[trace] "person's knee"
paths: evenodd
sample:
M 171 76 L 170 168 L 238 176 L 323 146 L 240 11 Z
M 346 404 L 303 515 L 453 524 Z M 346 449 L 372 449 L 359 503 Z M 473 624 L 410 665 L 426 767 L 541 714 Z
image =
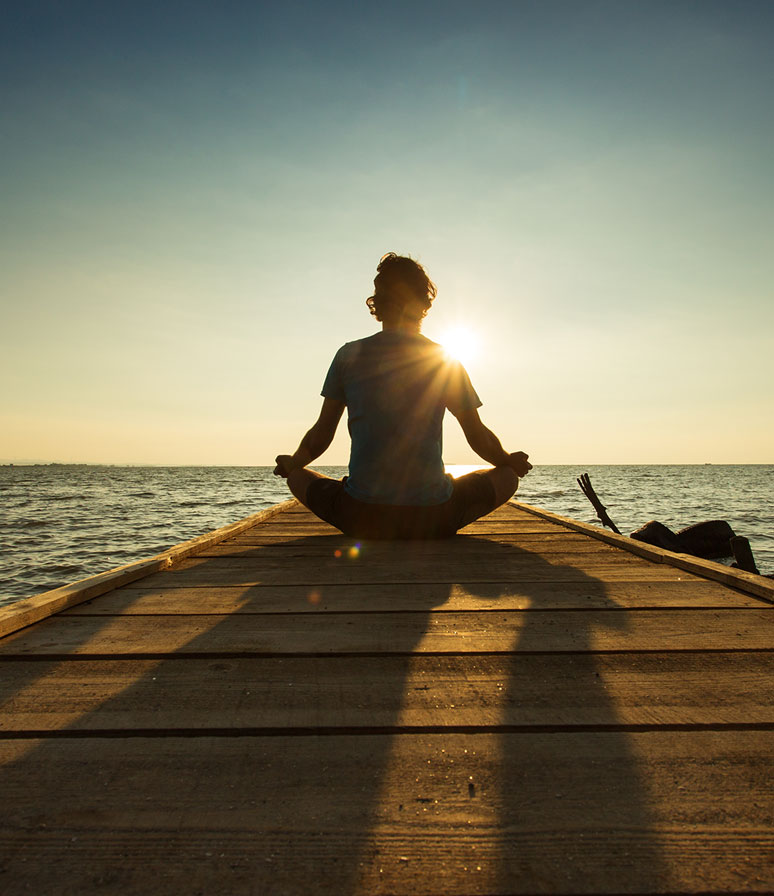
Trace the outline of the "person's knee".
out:
M 312 472 L 304 468 L 297 468 L 289 473 L 287 480 L 288 487 L 295 498 L 303 504 L 306 505 L 307 490 L 312 481 L 316 478 Z
M 520 479 L 510 466 L 499 466 L 490 471 L 491 481 L 494 488 L 497 502 L 497 506 L 504 504 L 516 493 Z

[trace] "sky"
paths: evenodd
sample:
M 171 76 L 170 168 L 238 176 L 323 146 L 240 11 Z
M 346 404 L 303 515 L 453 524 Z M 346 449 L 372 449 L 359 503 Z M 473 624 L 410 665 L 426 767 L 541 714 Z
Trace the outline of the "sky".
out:
M 0 348 L 0 461 L 266 465 L 294 449 L 319 412 L 322 381 L 338 346 L 378 330 L 365 305 L 380 256 L 391 250 L 418 259 L 439 288 L 422 332 L 438 341 L 453 326 L 472 333 L 480 350 L 466 365 L 483 403 L 480 415 L 509 451 L 526 450 L 534 463 L 774 463 L 774 115 L 774 5 L 766 0 L 647 0 L 365 3 L 36 2 L 11 0 L 0 39 Z M 450 464 L 476 461 L 452 417 L 445 429 L 445 458 Z M 321 464 L 346 464 L 349 442 L 344 423 Z

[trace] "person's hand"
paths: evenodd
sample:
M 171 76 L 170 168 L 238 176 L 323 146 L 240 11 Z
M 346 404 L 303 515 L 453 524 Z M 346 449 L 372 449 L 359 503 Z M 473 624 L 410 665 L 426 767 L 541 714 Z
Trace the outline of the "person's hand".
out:
M 518 452 L 514 452 L 509 455 L 509 464 L 519 478 L 524 476 L 532 469 L 532 465 L 528 460 L 528 455 L 525 453 L 520 451 Z
M 273 472 L 275 476 L 279 476 L 286 478 L 295 466 L 291 455 L 279 455 L 275 458 L 276 466 Z

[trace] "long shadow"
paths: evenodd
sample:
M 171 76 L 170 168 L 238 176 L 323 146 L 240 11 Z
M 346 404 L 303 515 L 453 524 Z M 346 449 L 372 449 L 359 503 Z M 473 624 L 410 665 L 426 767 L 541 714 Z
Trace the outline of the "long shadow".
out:
M 364 545 L 355 560 L 333 559 L 334 549 L 346 555 L 349 539 L 297 538 L 244 555 L 267 580 L 284 567 L 286 584 L 244 586 L 239 613 L 218 617 L 164 659 L 147 659 L 147 670 L 128 658 L 102 662 L 99 669 L 109 696 L 47 739 L 7 741 L 1 775 L 9 831 L 0 851 L 0 879 L 4 892 L 85 892 L 101 887 L 117 893 L 180 887 L 187 892 L 290 893 L 455 892 L 471 873 L 471 891 L 492 893 L 528 889 L 593 890 L 595 879 L 616 890 L 656 888 L 661 865 L 638 763 L 599 676 L 593 646 L 596 624 L 624 627 L 627 614 L 607 600 L 603 583 L 573 567 L 491 540 L 461 536 L 449 543 Z M 469 723 L 479 691 L 459 693 L 460 705 L 438 708 L 439 677 L 455 669 L 484 676 L 492 708 L 483 732 Z M 637 831 L 636 875 L 631 867 L 611 876 L 611 861 Z M 293 559 L 318 551 L 312 580 L 293 585 Z M 582 589 L 591 603 L 615 612 L 574 611 L 578 598 L 564 597 L 563 582 Z M 487 613 L 455 612 L 461 589 Z M 579 706 L 593 706 L 593 724 L 574 732 Z M 129 661 L 138 677 L 117 693 L 115 682 Z M 515 616 L 499 609 L 515 592 L 527 609 Z M 133 718 L 137 736 L 121 736 L 121 729 Z M 471 639 L 480 647 L 459 657 Z M 553 616 L 565 604 L 574 612 Z
M 578 577 L 579 591 L 528 587 L 531 608 L 524 615 L 525 622 L 508 659 L 508 704 L 504 720 L 507 728 L 535 725 L 535 734 L 502 734 L 501 785 L 503 789 L 500 817 L 502 854 L 496 889 L 508 893 L 526 878 L 531 888 L 562 892 L 614 891 L 658 891 L 664 883 L 662 854 L 655 835 L 643 770 L 608 689 L 609 658 L 595 651 L 598 639 L 626 632 L 632 615 L 612 600 L 601 580 L 585 574 Z M 537 564 L 548 579 L 558 574 L 560 580 L 573 566 L 541 563 Z
M 505 637 L 482 655 L 471 653 L 455 663 L 461 678 L 483 683 L 452 695 L 454 711 L 435 715 L 443 726 L 436 735 L 411 740 L 398 733 L 388 748 L 379 801 L 375 802 L 368 867 L 360 876 L 361 892 L 459 892 L 503 893 L 524 892 L 656 892 L 666 880 L 641 766 L 604 679 L 605 658 L 594 651 L 598 635 L 626 631 L 630 614 L 608 596 L 604 583 L 566 561 L 552 563 L 537 554 L 481 537 L 460 538 L 448 574 L 463 583 L 475 615 L 484 607 L 493 631 L 502 625 Z M 431 683 L 427 704 L 443 707 L 443 689 Z M 514 594 L 519 596 L 516 628 L 500 605 L 513 603 Z M 418 773 L 414 790 L 401 785 L 407 769 Z M 481 722 L 477 732 L 468 722 L 477 710 Z M 471 564 L 479 577 L 494 581 L 469 581 Z M 412 808 L 398 802 L 401 794 L 415 800 Z

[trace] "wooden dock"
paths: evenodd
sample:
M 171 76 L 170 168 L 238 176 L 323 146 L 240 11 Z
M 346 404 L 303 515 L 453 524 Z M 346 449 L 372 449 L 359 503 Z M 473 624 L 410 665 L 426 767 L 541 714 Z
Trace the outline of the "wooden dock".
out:
M 355 544 L 290 501 L 276 510 L 140 565 L 35 599 L 0 614 L 0 697 L 0 891 L 4 894 L 301 894 L 772 893 L 774 886 L 774 588 L 766 580 L 654 549 L 518 504 L 508 505 L 446 542 Z

